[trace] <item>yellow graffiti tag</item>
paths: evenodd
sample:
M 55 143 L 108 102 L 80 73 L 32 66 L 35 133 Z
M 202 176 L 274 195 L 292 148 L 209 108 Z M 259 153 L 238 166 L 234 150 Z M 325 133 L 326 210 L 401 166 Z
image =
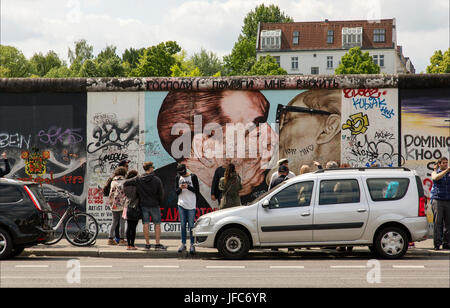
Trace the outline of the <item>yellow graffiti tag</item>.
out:
M 348 129 L 350 130 L 352 135 L 356 135 L 365 133 L 367 130 L 369 125 L 369 121 L 367 115 L 363 115 L 363 113 L 361 112 L 350 116 L 350 119 L 347 120 L 345 124 L 342 125 L 342 129 Z

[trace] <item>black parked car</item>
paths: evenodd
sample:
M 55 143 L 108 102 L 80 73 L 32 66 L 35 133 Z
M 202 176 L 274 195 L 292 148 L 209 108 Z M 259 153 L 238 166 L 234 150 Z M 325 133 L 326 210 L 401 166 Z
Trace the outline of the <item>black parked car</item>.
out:
M 51 229 L 52 221 L 51 208 L 46 201 L 38 184 L 7 179 L 0 178 L 0 260 L 5 259 L 19 255 L 26 247 L 30 247 L 51 240 L 55 232 Z

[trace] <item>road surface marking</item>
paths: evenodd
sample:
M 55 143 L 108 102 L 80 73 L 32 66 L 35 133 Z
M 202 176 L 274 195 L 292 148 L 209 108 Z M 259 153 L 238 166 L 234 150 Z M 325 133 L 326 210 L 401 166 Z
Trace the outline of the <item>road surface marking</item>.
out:
M 337 269 L 347 269 L 352 268 L 356 269 L 356 268 L 360 269 L 362 268 L 366 269 L 368 267 L 364 266 L 354 265 L 356 266 L 330 266 L 330 268 Z
M 47 268 L 50 266 L 48 265 L 17 265 L 14 267 L 19 268 Z
M 144 268 L 178 268 L 181 266 L 175 265 L 148 265 L 144 266 Z
M 114 266 L 110 265 L 84 265 L 80 266 L 80 268 L 111 268 Z
M 412 269 L 425 268 L 425 266 L 423 265 L 416 266 L 408 265 L 394 265 L 391 267 L 401 269 Z
M 270 266 L 271 269 L 304 269 L 304 266 Z
M 245 266 L 206 266 L 207 269 L 245 269 Z

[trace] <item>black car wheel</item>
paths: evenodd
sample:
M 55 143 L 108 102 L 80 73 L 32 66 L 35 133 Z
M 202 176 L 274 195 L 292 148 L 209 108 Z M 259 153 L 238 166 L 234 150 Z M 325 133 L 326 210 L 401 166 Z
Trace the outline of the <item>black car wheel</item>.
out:
M 375 239 L 374 247 L 377 253 L 377 255 L 384 259 L 397 259 L 402 257 L 407 252 L 409 239 L 405 232 L 401 229 L 397 227 L 387 227 L 378 233 Z
M 235 228 L 231 228 L 224 231 L 220 234 L 217 244 L 218 249 L 220 254 L 227 259 L 240 259 L 244 258 L 247 254 L 250 248 L 250 240 L 247 234 L 243 231 L 239 229 Z
M 0 229 L 0 260 L 3 260 L 9 258 L 10 255 L 13 248 L 13 245 L 11 237 L 7 231 L 1 228 Z

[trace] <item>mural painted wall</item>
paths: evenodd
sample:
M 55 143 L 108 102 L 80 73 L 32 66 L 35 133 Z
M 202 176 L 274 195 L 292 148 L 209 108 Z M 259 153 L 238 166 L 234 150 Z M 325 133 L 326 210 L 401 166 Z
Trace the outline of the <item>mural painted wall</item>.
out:
M 387 167 L 398 166 L 400 156 L 398 148 L 399 144 L 398 133 L 399 118 L 398 105 L 398 89 L 342 89 L 342 119 L 341 132 L 342 136 L 341 149 L 341 159 L 342 163 L 347 163 L 354 167 L 370 167 L 374 166 Z
M 112 214 L 108 202 L 108 198 L 103 196 L 103 188 L 108 179 L 112 176 L 120 161 L 125 159 L 130 160 L 129 170 L 137 170 L 142 173 L 142 161 L 139 154 L 144 152 L 140 150 L 140 141 L 139 137 L 141 124 L 140 123 L 140 108 L 143 107 L 144 97 L 143 92 L 109 92 L 105 93 L 88 93 L 87 100 L 87 146 L 86 150 L 87 160 L 87 173 L 85 185 L 85 189 L 88 193 L 86 202 L 87 212 L 93 215 L 98 221 L 101 233 L 108 233 L 112 220 Z
M 426 196 L 429 197 L 432 185 L 431 175 L 435 162 L 442 157 L 450 158 L 450 104 L 449 100 L 450 94 L 450 89 L 407 89 L 400 92 L 401 101 L 402 153 L 405 162 L 404 166 L 414 170 L 418 173 L 422 180 L 424 187 Z M 432 212 L 428 211 L 428 220 L 430 224 L 429 232 L 432 233 L 431 223 L 432 221 Z
M 449 156 L 449 110 L 448 106 L 449 88 L 398 90 L 394 82 L 391 88 L 343 89 L 331 79 L 326 81 L 296 80 L 285 83 L 281 79 L 269 82 L 257 79 L 237 84 L 212 81 L 212 89 L 198 81 L 189 83 L 182 87 L 163 88 L 162 83 L 175 85 L 176 81 L 147 82 L 143 89 L 127 91 L 126 87 L 107 92 L 93 90 L 82 93 L 0 93 L 0 152 L 6 151 L 13 171 L 6 177 L 29 180 L 46 184 L 45 193 L 54 209 L 65 209 L 65 203 L 51 189 L 63 188 L 73 193 L 78 203 L 97 218 L 103 234 L 108 232 L 112 219 L 108 203 L 102 192 L 103 187 L 121 160 L 130 160 L 129 169 L 143 173 L 142 164 L 146 161 L 154 162 L 156 174 L 163 180 L 165 194 L 161 210 L 163 222 L 162 232 L 180 232 L 175 187 L 176 165 L 183 162 L 199 178 L 201 195 L 198 202 L 197 217 L 217 209 L 219 202 L 211 200 L 211 187 L 214 171 L 228 158 L 235 164 L 243 182 L 241 198 L 243 204 L 250 202 L 266 191 L 272 174 L 277 171 L 279 158 L 289 158 L 289 169 L 298 175 L 301 166 L 307 164 L 315 171 L 314 160 L 324 164 L 331 160 L 357 167 L 381 166 L 385 167 L 402 165 L 418 171 L 428 194 L 431 187 L 431 163 L 442 156 Z M 301 88 L 306 84 L 313 89 Z M 293 84 L 288 90 L 286 84 Z
M 86 193 L 84 186 L 86 175 L 86 93 L 0 93 L 0 153 L 6 152 L 11 166 L 11 171 L 7 177 L 45 184 L 44 193 L 53 209 L 59 212 L 64 212 L 66 205 L 66 201 L 58 196 L 55 190 L 64 189 L 72 193 L 77 204 L 84 208 Z

